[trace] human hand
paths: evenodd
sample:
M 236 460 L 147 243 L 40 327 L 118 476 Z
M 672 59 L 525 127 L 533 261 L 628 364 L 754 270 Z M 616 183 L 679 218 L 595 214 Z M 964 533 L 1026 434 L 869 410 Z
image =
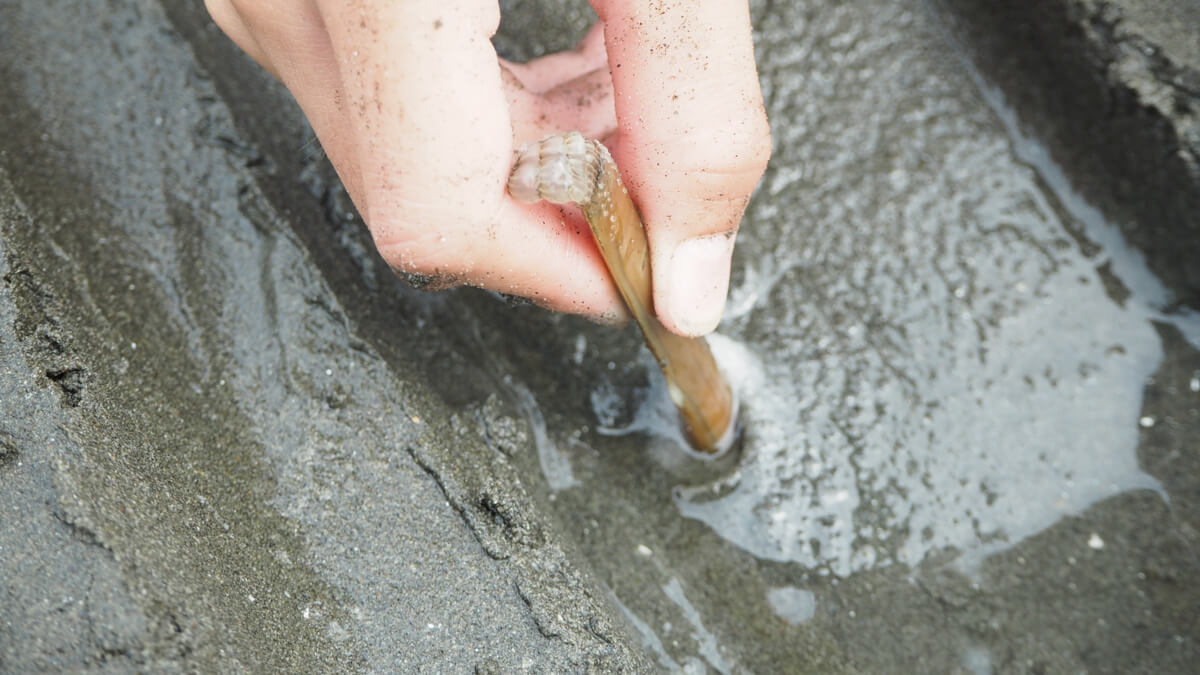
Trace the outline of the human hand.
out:
M 496 0 L 205 0 L 213 19 L 240 47 L 286 85 L 300 105 L 371 232 L 381 256 L 401 275 L 445 287 L 464 283 L 528 298 L 547 308 L 614 322 L 626 313 L 582 218 L 549 204 L 520 204 L 505 192 L 515 147 L 552 133 L 575 130 L 608 143 L 647 225 L 656 312 L 668 329 L 687 336 L 708 333 L 719 323 L 728 287 L 733 240 L 747 200 L 766 167 L 771 140 L 754 64 L 748 9 L 744 0 L 675 1 L 591 0 L 600 20 L 575 51 L 553 54 L 522 65 L 498 58 L 490 41 L 500 21 Z

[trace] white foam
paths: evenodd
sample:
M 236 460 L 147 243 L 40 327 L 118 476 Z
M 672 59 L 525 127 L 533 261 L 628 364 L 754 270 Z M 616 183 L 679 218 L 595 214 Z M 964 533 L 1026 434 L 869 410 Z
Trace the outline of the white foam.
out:
M 810 591 L 788 586 L 789 587 L 772 588 L 767 591 L 767 601 L 778 616 L 791 624 L 798 624 L 807 622 L 813 619 L 816 609 L 816 596 Z

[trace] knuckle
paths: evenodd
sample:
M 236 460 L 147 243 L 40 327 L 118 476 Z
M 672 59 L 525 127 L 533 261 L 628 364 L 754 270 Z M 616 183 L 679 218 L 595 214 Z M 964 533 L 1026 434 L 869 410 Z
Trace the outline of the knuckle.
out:
M 770 157 L 772 147 L 770 129 L 764 116 L 758 116 L 758 119 L 751 119 L 739 124 L 730 126 L 721 131 L 721 142 L 716 144 L 720 156 L 714 158 L 712 165 L 721 171 L 736 175 L 742 175 L 756 182 L 764 172 Z
M 648 152 L 632 153 L 639 173 L 673 193 L 689 200 L 742 202 L 754 189 L 766 169 L 772 150 L 770 129 L 764 114 L 744 115 L 724 123 L 707 125 L 702 129 L 695 129 L 660 143 L 643 146 Z
M 383 259 L 395 273 L 413 287 L 422 290 L 439 290 L 456 286 L 464 283 L 464 270 L 458 257 L 450 254 L 451 248 L 443 235 L 438 234 L 437 229 L 406 223 L 389 222 L 383 225 L 372 225 L 370 229 L 377 249 Z
M 749 130 L 745 133 L 733 133 L 723 132 L 709 142 L 692 144 L 692 150 L 682 163 L 682 179 L 694 198 L 701 201 L 744 203 L 763 175 L 771 155 L 771 143 L 769 131 Z

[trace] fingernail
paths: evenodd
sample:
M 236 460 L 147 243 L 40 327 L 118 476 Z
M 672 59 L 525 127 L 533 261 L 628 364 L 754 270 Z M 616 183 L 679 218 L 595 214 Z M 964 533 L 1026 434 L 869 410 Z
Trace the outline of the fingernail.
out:
M 665 305 L 656 309 L 662 320 L 686 335 L 697 336 L 711 332 L 720 322 L 728 289 L 732 248 L 734 244 L 734 235 L 722 233 L 686 240 L 675 249 L 665 274 L 666 287 L 662 296 Z

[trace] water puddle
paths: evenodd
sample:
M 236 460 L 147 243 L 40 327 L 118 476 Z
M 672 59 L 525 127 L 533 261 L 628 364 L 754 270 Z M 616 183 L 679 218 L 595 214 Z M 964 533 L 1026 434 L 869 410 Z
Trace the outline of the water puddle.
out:
M 1200 334 L 1194 317 L 1165 315 L 1168 295 L 1115 228 L 1073 193 L 1039 144 L 1008 125 L 1016 155 L 1038 170 L 1009 170 L 1002 180 L 1025 182 L 970 195 L 977 200 L 961 229 L 940 231 L 938 241 L 909 241 L 913 249 L 854 266 L 858 279 L 825 279 L 832 289 L 810 282 L 805 266 L 751 265 L 733 294 L 733 314 L 712 339 L 714 351 L 744 401 L 745 453 L 735 471 L 712 483 L 677 487 L 674 500 L 681 514 L 705 523 L 722 537 L 763 560 L 793 562 L 840 577 L 891 563 L 917 564 L 933 551 L 956 549 L 966 569 L 1102 499 L 1133 489 L 1162 490 L 1137 464 L 1138 428 L 1155 422 L 1141 417 L 1143 382 L 1157 370 L 1163 351 L 1151 321 L 1171 321 L 1195 343 Z M 615 393 L 601 384 L 591 398 L 602 434 L 650 433 L 650 445 L 684 447 L 660 383 L 653 384 L 629 424 L 613 425 Z M 1086 254 L 1063 223 L 1063 210 L 1099 249 Z M 1130 295 L 1113 300 L 1101 267 L 1118 279 Z M 840 285 L 873 302 L 852 308 L 837 292 Z M 897 259 L 923 249 L 929 253 L 925 266 Z M 1007 114 L 994 91 L 986 95 L 1003 120 Z M 894 269 L 928 270 L 905 279 L 888 272 Z M 1042 192 L 1039 176 L 1054 194 Z

